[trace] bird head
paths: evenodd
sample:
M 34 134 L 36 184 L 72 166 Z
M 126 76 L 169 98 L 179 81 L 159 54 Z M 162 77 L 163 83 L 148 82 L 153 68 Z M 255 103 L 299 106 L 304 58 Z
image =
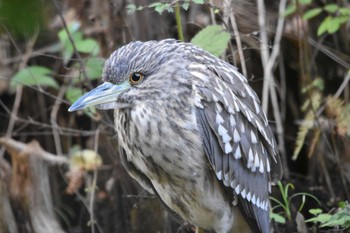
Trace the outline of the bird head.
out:
M 163 98 L 165 94 L 169 94 L 164 88 L 171 87 L 175 90 L 174 82 L 167 77 L 171 76 L 170 72 L 179 72 L 184 64 L 178 63 L 176 65 L 174 57 L 182 53 L 177 51 L 181 48 L 175 40 L 170 40 L 139 42 L 133 42 L 124 46 L 112 53 L 105 63 L 102 76 L 103 83 L 82 96 L 69 108 L 69 111 L 79 110 L 91 106 L 95 106 L 100 109 L 111 109 L 126 108 L 137 103 L 140 97 L 144 101 L 156 98 Z

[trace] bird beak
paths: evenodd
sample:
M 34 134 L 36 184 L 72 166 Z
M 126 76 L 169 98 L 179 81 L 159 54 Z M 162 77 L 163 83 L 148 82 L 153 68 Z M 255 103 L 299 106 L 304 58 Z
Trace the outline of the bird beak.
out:
M 109 82 L 105 82 L 99 86 L 93 89 L 79 98 L 78 100 L 74 102 L 70 108 L 67 110 L 70 111 L 70 112 L 83 109 L 90 106 L 95 106 L 98 108 L 105 109 L 109 109 L 117 107 L 117 103 L 116 102 L 119 95 L 124 91 L 130 88 L 131 88 L 130 82 L 126 81 L 123 83 L 118 85 Z

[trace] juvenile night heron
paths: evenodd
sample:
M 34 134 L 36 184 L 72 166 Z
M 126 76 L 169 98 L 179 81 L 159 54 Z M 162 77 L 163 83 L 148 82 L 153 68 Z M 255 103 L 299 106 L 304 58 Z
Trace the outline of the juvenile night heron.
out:
M 102 109 L 114 109 L 115 127 L 120 147 L 120 153 L 123 164 L 130 174 L 134 178 L 148 191 L 155 194 L 172 210 L 183 218 L 197 227 L 197 231 L 210 230 L 220 233 L 226 233 L 236 230 L 244 232 L 243 228 L 248 227 L 254 232 L 270 233 L 269 212 L 269 194 L 271 181 L 280 176 L 281 170 L 274 137 L 256 94 L 249 86 L 245 77 L 240 74 L 235 67 L 189 43 L 181 43 L 171 39 L 161 41 L 133 42 L 115 51 L 106 62 L 102 76 L 104 83 L 78 99 L 68 110 L 72 111 L 92 106 Z

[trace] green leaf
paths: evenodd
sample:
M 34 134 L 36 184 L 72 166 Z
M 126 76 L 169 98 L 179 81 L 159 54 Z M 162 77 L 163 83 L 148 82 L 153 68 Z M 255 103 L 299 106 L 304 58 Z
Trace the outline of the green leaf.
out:
M 161 2 L 156 2 L 154 3 L 153 3 L 147 6 L 150 8 L 153 8 L 164 4 Z
M 224 30 L 221 26 L 215 25 L 211 25 L 206 27 L 199 32 L 192 38 L 191 43 L 192 43 L 198 46 L 212 54 L 216 56 L 218 56 L 222 55 L 225 51 L 227 47 L 227 45 L 230 39 L 230 34 Z
M 323 79 L 322 79 L 320 77 L 316 78 L 314 81 L 313 79 L 312 86 L 313 86 L 317 88 L 318 90 L 323 91 L 324 89 L 324 83 Z
M 84 69 L 88 79 L 91 80 L 95 80 L 100 79 L 103 71 L 104 62 L 105 60 L 101 58 L 90 58 L 92 59 L 88 59 L 85 61 L 83 69 Z M 73 68 L 70 73 L 70 75 L 72 78 L 72 84 L 74 84 L 78 83 L 82 81 L 82 71 L 81 73 L 82 68 L 80 63 L 76 62 L 73 66 Z
M 322 209 L 316 208 L 318 209 L 310 209 L 309 212 L 310 213 L 313 215 L 317 215 L 323 212 Z
M 303 18 L 304 20 L 308 20 L 312 18 L 313 18 L 318 15 L 322 12 L 322 8 L 313 8 L 315 9 L 308 10 L 308 11 L 304 13 Z
M 13 90 L 19 85 L 30 86 L 42 86 L 51 87 L 58 90 L 58 86 L 57 82 L 49 75 L 53 72 L 51 70 L 45 67 L 39 66 L 31 66 L 23 69 L 17 72 L 12 78 L 10 82 L 10 89 Z
M 173 13 L 174 12 L 174 8 L 169 5 L 170 6 L 166 9 L 169 13 Z
M 320 228 L 321 227 L 326 227 L 335 226 L 339 226 L 343 225 L 346 221 L 346 218 L 334 219 L 331 218 L 330 220 L 325 222 L 326 223 L 321 224 Z
M 134 4 L 129 4 L 126 6 L 127 14 L 130 15 L 131 15 L 135 13 L 137 9 L 136 5 Z
M 298 0 L 300 4 L 304 5 L 308 4 L 311 4 L 312 2 L 312 0 Z
M 334 18 L 339 24 L 340 25 L 341 25 L 348 22 L 350 18 L 349 16 L 341 15 L 343 16 L 338 16 Z
M 185 2 L 182 4 L 182 7 L 186 12 L 189 8 L 189 2 Z
M 78 21 L 74 21 L 68 25 L 67 28 L 70 34 L 73 34 L 78 31 L 80 27 L 80 23 Z M 62 28 L 64 29 L 62 29 L 58 32 L 58 36 L 60 41 L 62 44 L 66 43 L 66 42 L 68 39 L 69 41 L 68 36 L 66 29 Z
M 100 78 L 102 74 L 104 64 L 105 60 L 103 59 L 88 59 L 85 65 L 86 73 L 89 79 L 91 80 L 95 80 Z
M 170 12 L 169 9 L 170 8 L 171 8 L 170 4 L 168 3 L 162 3 L 159 5 L 155 6 L 154 10 L 160 14 L 161 14 L 166 10 Z
M 165 11 L 169 11 L 167 12 L 172 13 L 173 11 L 173 9 L 170 3 L 156 2 L 154 3 L 153 3 L 147 6 L 150 8 L 154 8 L 154 10 L 160 14 L 161 14 Z
M 347 204 L 348 203 L 344 201 L 340 201 L 338 204 L 338 207 L 343 209 L 346 208 Z
M 327 27 L 327 32 L 330 34 L 332 34 L 338 31 L 340 27 L 340 22 L 336 19 L 338 18 L 333 18 L 328 22 Z
M 84 94 L 81 88 L 72 87 L 68 87 L 65 94 L 66 99 L 71 103 L 75 102 L 78 98 Z
M 286 220 L 285 217 L 284 217 L 281 215 L 274 213 L 270 213 L 270 218 L 276 222 L 281 224 L 285 224 Z
M 295 2 L 287 6 L 286 10 L 285 11 L 283 14 L 284 17 L 288 17 L 289 16 L 295 12 L 297 8 L 296 5 L 296 3 Z
M 196 4 L 204 4 L 205 2 L 205 0 L 191 0 Z
M 342 15 L 348 15 L 349 17 L 350 13 L 350 8 L 344 7 L 340 8 L 339 9 L 339 13 Z
M 304 94 L 313 89 L 316 88 L 321 91 L 325 90 L 324 89 L 324 82 L 322 78 L 318 77 L 315 79 L 309 84 L 302 88 L 302 93 Z
M 71 42 L 66 31 L 63 31 L 61 30 L 58 35 L 59 37 L 62 48 L 62 55 L 64 63 L 65 64 L 67 64 L 69 60 L 72 56 L 74 52 L 74 50 Z M 71 37 L 75 44 L 82 40 L 83 36 L 82 32 L 76 31 L 74 30 L 78 30 L 77 24 L 74 28 L 75 29 L 68 29 L 72 32 L 70 32 Z
M 76 44 L 75 44 L 78 51 L 84 53 L 91 53 L 92 55 L 96 55 L 98 54 L 100 50 L 99 45 L 95 40 L 91 39 L 83 39 L 85 40 L 80 40 L 76 41 Z
M 331 219 L 332 215 L 328 214 L 319 214 L 319 215 L 313 218 L 311 218 L 305 221 L 306 222 L 313 222 L 317 223 L 315 222 L 325 223 L 329 221 Z
M 317 36 L 320 36 L 327 31 L 328 27 L 328 23 L 330 22 L 332 18 L 331 16 L 327 16 L 321 23 L 319 27 L 318 28 L 317 32 Z
M 328 5 L 324 6 L 324 8 L 327 12 L 332 13 L 336 13 L 336 12 L 339 8 L 337 4 L 326 4 Z
M 134 4 L 130 4 L 126 6 L 127 12 L 127 14 L 131 15 L 135 13 L 137 11 L 143 10 L 144 8 L 144 6 L 138 6 L 138 7 Z
M 73 55 L 74 51 L 73 46 L 69 45 L 67 45 L 67 47 L 62 50 L 62 55 L 64 64 L 67 64 L 70 59 Z
M 72 23 L 68 25 L 68 30 L 78 52 L 84 53 L 88 53 L 94 56 L 95 56 L 100 52 L 100 48 L 99 45 L 96 40 L 90 39 L 83 39 L 83 34 L 80 30 L 79 32 L 80 25 L 77 21 Z M 62 47 L 61 53 L 63 58 L 64 64 L 67 64 L 70 59 L 73 55 L 74 51 L 72 44 L 66 31 L 66 30 L 62 29 L 58 34 L 59 39 Z

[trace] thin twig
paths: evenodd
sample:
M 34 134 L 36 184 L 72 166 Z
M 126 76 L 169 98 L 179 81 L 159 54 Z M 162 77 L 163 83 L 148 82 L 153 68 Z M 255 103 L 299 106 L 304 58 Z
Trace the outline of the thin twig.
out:
M 58 111 L 61 105 L 62 101 L 62 100 L 67 89 L 67 87 L 66 85 L 62 85 L 62 86 L 60 89 L 56 99 L 52 110 L 50 116 L 50 121 L 52 125 L 52 130 L 55 144 L 56 152 L 58 155 L 62 155 L 62 150 L 60 136 L 58 130 L 60 128 L 57 122 L 57 117 Z M 68 77 L 67 78 L 66 76 L 65 81 L 67 81 Z
M 245 77 L 247 77 L 247 72 L 245 60 L 242 44 L 241 39 L 238 28 L 235 17 L 234 12 L 233 10 L 230 15 L 230 19 L 234 34 L 235 40 L 236 38 L 238 52 L 240 57 L 240 63 L 242 68 L 242 72 Z
M 259 35 L 261 43 L 260 42 L 260 47 L 261 59 L 264 67 L 265 67 L 268 61 L 269 57 L 268 45 L 268 41 L 266 29 L 266 24 L 265 17 L 266 13 L 265 9 L 264 0 L 257 0 L 258 14 L 258 22 L 260 31 Z M 263 109 L 266 113 L 267 108 L 266 108 L 263 103 Z M 267 97 L 266 95 L 265 99 Z M 264 95 L 263 98 L 264 100 Z
M 12 109 L 11 114 L 12 117 L 10 118 L 6 133 L 6 137 L 11 137 L 16 122 L 18 118 L 17 117 L 19 107 L 22 99 L 23 87 L 22 85 L 18 85 L 16 89 L 16 94 L 14 104 Z M 26 51 L 24 55 L 22 53 L 22 59 L 18 69 L 20 70 L 24 68 L 25 68 L 26 65 L 28 61 L 33 50 L 34 45 L 38 35 L 38 31 L 37 30 L 29 41 L 26 46 Z M 21 51 L 20 51 L 12 37 L 9 38 L 17 50 L 17 52 L 21 54 Z M 2 158 L 5 152 L 4 148 L 1 148 L 0 153 L 0 158 Z
M 284 150 L 285 146 L 284 139 L 284 133 L 283 124 L 280 111 L 279 108 L 278 100 L 275 88 L 271 88 L 270 94 L 271 96 L 271 101 L 273 108 L 273 114 L 275 119 L 276 125 L 276 131 L 278 143 L 278 150 L 279 150 L 282 161 L 283 170 L 283 174 L 285 178 L 289 178 L 289 172 L 286 154 Z
M 90 88 L 92 88 L 91 84 L 89 81 L 85 68 L 82 57 L 81 57 L 79 52 L 76 47 L 75 42 L 68 28 L 67 24 L 63 16 L 60 8 L 58 4 L 57 0 L 53 0 L 53 4 L 60 19 L 67 34 L 69 40 L 71 44 L 75 55 L 79 64 L 81 73 L 82 73 L 85 81 L 86 81 Z
M 332 134 L 331 137 L 331 142 L 334 149 L 334 157 L 335 163 L 338 167 L 340 176 L 340 180 L 342 184 L 346 197 L 349 197 L 349 191 L 347 187 L 347 181 L 346 183 L 345 173 L 346 173 L 343 168 L 344 168 L 343 163 L 340 158 L 339 152 L 339 148 L 337 145 L 337 139 L 336 139 L 334 134 Z
M 267 113 L 268 105 L 268 93 L 271 86 L 273 82 L 273 70 L 275 66 L 278 55 L 280 51 L 280 41 L 283 33 L 284 23 L 284 18 L 282 15 L 285 10 L 286 4 L 286 0 L 281 0 L 279 7 L 279 18 L 277 24 L 275 36 L 274 43 L 271 54 L 269 54 L 268 47 L 268 41 L 266 29 L 265 17 L 265 8 L 263 0 L 258 0 L 258 10 L 260 31 L 261 47 L 262 62 L 264 67 L 264 80 L 263 87 L 262 102 L 263 110 Z
M 23 90 L 23 86 L 17 86 L 16 91 L 15 100 L 12 109 L 11 114 L 12 118 L 11 116 L 9 122 L 5 136 L 7 137 L 11 137 L 15 124 L 17 120 L 17 116 L 19 107 L 21 102 Z M 5 148 L 1 148 L 0 151 L 0 158 L 2 158 L 4 154 L 5 150 Z
M 230 21 L 232 26 L 234 37 L 236 41 L 237 45 L 237 49 L 241 66 L 241 69 L 244 76 L 247 77 L 247 72 L 245 60 L 242 43 L 235 16 L 234 12 L 231 6 L 232 6 L 232 0 L 226 0 L 222 2 L 224 3 L 222 7 L 223 13 L 222 19 L 223 17 L 223 27 L 227 29 L 228 29 L 230 23 Z M 234 65 L 237 66 L 236 56 L 235 56 L 232 43 L 230 41 L 230 49 L 232 56 Z
M 213 0 L 209 0 L 210 9 L 210 13 L 212 24 L 215 25 L 217 24 L 216 21 L 215 15 L 214 8 Z
M 329 48 L 326 46 L 319 43 L 312 38 L 310 37 L 309 36 L 307 40 L 309 44 L 310 44 L 321 51 L 327 56 L 342 66 L 348 69 L 350 69 L 350 63 L 349 63 L 342 59 L 340 59 L 341 56 L 339 55 L 347 56 L 348 59 L 349 57 L 349 56 L 345 54 L 340 53 L 339 51 L 335 51 L 339 54 L 334 53 L 336 52 L 331 51 L 331 48 Z
M 278 91 L 279 91 L 280 100 L 280 104 L 281 116 L 283 123 L 286 118 L 287 100 L 286 89 L 287 91 L 286 77 L 286 73 L 284 61 L 284 57 L 285 56 L 281 55 L 278 60 L 279 65 L 278 63 L 280 82 L 280 87 Z
M 177 27 L 179 40 L 183 42 L 184 40 L 183 30 L 182 26 L 181 17 L 180 7 L 178 2 L 176 2 L 175 7 L 175 15 Z
M 280 51 L 280 43 L 282 36 L 284 28 L 285 18 L 283 15 L 284 10 L 285 12 L 286 4 L 286 0 L 281 0 L 280 2 L 279 9 L 279 13 L 275 36 L 274 39 L 274 44 L 272 48 L 272 51 L 269 58 L 266 69 L 270 69 L 272 70 Z
M 350 70 L 349 70 L 345 78 L 341 84 L 337 91 L 334 95 L 334 97 L 338 98 L 343 91 L 347 86 L 350 80 Z
M 16 118 L 16 121 L 20 123 L 24 123 L 24 126 L 31 125 L 40 126 L 41 130 L 46 128 L 52 130 L 52 125 L 33 120 L 32 118 L 27 119 L 21 118 L 12 114 L 11 112 L 1 100 L 0 102 L 0 106 L 3 107 L 10 118 Z M 76 136 L 92 136 L 96 134 L 95 130 L 79 130 L 71 128 L 61 127 L 60 128 L 60 134 Z M 114 130 L 114 125 L 102 120 L 102 124 L 106 126 L 112 130 Z M 21 134 L 17 134 L 15 130 L 11 135 L 19 135 Z M 106 133 L 107 131 L 103 132 Z
M 91 228 L 92 233 L 95 233 L 95 226 L 94 228 L 95 223 L 94 208 L 95 192 L 97 183 L 98 171 L 98 170 L 96 167 L 93 172 L 93 177 L 91 185 L 92 188 L 90 196 L 90 201 L 89 205 Z M 100 130 L 98 129 L 97 128 L 94 140 L 94 150 L 96 154 L 98 150 L 98 144 L 99 140 Z
M 33 58 L 38 56 L 42 56 L 51 57 L 51 58 L 63 60 L 63 58 L 59 56 L 56 56 L 52 54 L 46 54 L 49 53 L 54 53 L 58 52 L 58 50 L 57 48 L 61 45 L 58 43 L 53 43 L 53 44 L 37 49 L 30 54 L 29 57 L 29 58 Z M 23 59 L 22 55 L 17 55 L 19 56 L 10 57 L 6 59 L 5 59 L 1 62 L 5 65 L 10 65 L 11 63 L 15 63 L 19 62 Z
M 323 153 L 319 153 L 318 156 L 318 160 L 320 164 L 320 168 L 322 171 L 322 175 L 324 176 L 326 185 L 328 189 L 330 196 L 331 194 L 332 200 L 336 200 L 335 199 L 336 196 L 332 186 L 332 182 L 330 177 L 329 172 L 326 166 L 324 159 L 325 155 L 324 157 Z

